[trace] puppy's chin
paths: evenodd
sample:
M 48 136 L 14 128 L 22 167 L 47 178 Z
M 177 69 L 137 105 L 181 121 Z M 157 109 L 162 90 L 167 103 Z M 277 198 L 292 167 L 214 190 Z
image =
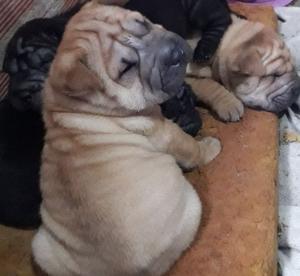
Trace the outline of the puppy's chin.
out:
M 288 108 L 292 105 L 294 101 L 294 97 L 288 96 L 290 95 L 283 95 L 285 94 L 277 96 L 270 100 L 268 99 L 260 99 L 254 100 L 256 99 L 248 100 L 243 100 L 243 101 L 247 107 L 257 110 L 263 111 L 267 111 L 272 113 L 279 114 Z
M 238 97 L 245 105 L 251 108 L 258 110 L 263 110 L 274 113 L 278 114 L 283 111 L 290 107 L 292 104 L 296 102 L 299 97 L 300 93 L 300 80 L 298 76 L 293 72 L 279 76 L 253 77 L 242 78 L 242 77 L 234 79 L 242 84 L 237 85 L 235 90 Z
M 155 105 L 161 104 L 165 102 L 171 98 L 171 96 L 167 93 L 161 90 L 157 90 L 159 91 L 151 91 L 151 93 L 147 93 L 145 96 L 147 104 L 146 103 L 147 107 L 151 107 Z
M 271 99 L 267 108 L 265 109 L 268 111 L 279 114 L 281 112 L 292 106 L 293 104 L 298 102 L 299 100 L 300 90 L 299 83 L 300 82 L 296 81 L 289 85 L 290 84 L 285 85 L 288 87 L 284 90 L 284 92 L 274 96 L 275 97 L 271 97 Z
M 162 89 L 149 93 L 149 95 L 147 94 L 149 96 L 146 96 L 147 100 L 147 102 L 154 105 L 155 104 L 161 104 L 169 100 L 174 97 L 181 92 L 183 85 L 184 81 L 183 79 L 181 80 L 176 80 L 172 82 L 171 82 L 166 86 L 162 86 Z
M 160 73 L 161 79 L 161 83 L 162 89 L 165 93 L 169 95 L 169 98 L 173 97 L 180 92 L 184 82 L 184 79 L 186 75 L 186 68 L 187 64 L 183 62 L 183 64 L 178 65 L 173 68 L 172 67 L 165 71 Z

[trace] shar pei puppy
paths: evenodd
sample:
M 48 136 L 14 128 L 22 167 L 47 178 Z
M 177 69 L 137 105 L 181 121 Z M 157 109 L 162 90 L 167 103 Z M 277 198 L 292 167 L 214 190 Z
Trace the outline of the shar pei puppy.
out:
M 198 141 L 186 134 L 176 125 L 160 115 L 158 104 L 166 100 L 179 90 L 184 80 L 187 63 L 191 52 L 187 44 L 182 38 L 151 23 L 140 14 L 116 7 L 87 3 L 70 21 L 51 67 L 43 95 L 43 113 L 46 129 L 45 143 L 43 151 L 41 173 L 41 187 L 43 199 L 41 207 L 42 225 L 34 238 L 32 245 L 35 263 L 46 273 L 54 276 L 61 275 L 160 275 L 166 272 L 193 240 L 200 221 L 201 203 L 194 189 L 184 176 L 179 166 L 190 168 L 208 163 L 220 152 L 220 142 L 210 136 Z
M 244 112 L 244 105 L 256 109 L 279 113 L 287 108 L 296 101 L 300 93 L 300 82 L 293 65 L 292 58 L 288 49 L 278 34 L 270 28 L 258 22 L 253 22 L 233 16 L 233 22 L 226 32 L 221 42 L 218 50 L 212 62 L 211 67 L 203 67 L 193 63 L 188 66 L 188 73 L 191 78 L 188 81 L 192 86 L 197 94 L 198 98 L 207 104 L 218 114 L 220 118 L 226 121 L 238 121 L 242 116 Z M 195 38 L 189 41 L 192 47 L 195 47 Z

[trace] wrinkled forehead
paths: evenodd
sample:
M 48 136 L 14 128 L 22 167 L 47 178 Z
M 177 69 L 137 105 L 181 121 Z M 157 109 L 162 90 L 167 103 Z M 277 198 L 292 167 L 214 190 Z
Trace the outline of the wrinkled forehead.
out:
M 81 16 L 85 16 L 87 18 L 93 19 L 98 22 L 102 24 L 102 28 L 106 33 L 114 36 L 119 34 L 122 32 L 126 32 L 132 35 L 137 37 L 141 37 L 149 33 L 152 26 L 152 23 L 139 13 L 128 10 L 115 6 L 111 6 L 101 5 L 93 3 L 87 3 L 83 8 L 81 12 Z

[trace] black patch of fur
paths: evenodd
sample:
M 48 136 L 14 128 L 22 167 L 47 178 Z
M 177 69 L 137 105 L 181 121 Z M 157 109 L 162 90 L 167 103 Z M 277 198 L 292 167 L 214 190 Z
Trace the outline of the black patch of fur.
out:
M 40 159 L 43 143 L 44 129 L 42 120 L 40 114 L 33 112 L 20 112 L 15 110 L 7 100 L 0 103 L 0 125 L 1 129 L 0 134 L 0 223 L 9 226 L 20 227 L 25 228 L 36 227 L 40 224 L 39 209 L 41 198 L 39 187 L 39 179 Z
M 8 44 L 3 68 L 10 76 L 9 90 L 7 98 L 0 103 L 0 224 L 21 228 L 31 228 L 38 227 L 40 223 L 39 209 L 41 200 L 41 196 L 39 188 L 39 173 L 44 133 L 44 127 L 40 112 L 41 104 L 40 100 L 41 92 L 48 70 L 64 31 L 65 26 L 71 16 L 79 10 L 81 6 L 77 6 L 67 12 L 53 18 L 35 19 L 24 24 L 15 34 Z

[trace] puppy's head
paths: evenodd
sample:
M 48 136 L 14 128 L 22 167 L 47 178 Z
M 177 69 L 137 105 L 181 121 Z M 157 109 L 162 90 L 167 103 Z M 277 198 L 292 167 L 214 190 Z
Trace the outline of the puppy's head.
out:
M 7 45 L 3 66 L 3 70 L 9 74 L 10 80 L 9 78 L 8 98 L 13 107 L 17 110 L 22 111 L 32 110 L 40 112 L 41 104 L 41 91 L 48 71 L 55 54 L 55 49 L 58 45 L 63 32 L 62 21 L 51 18 L 39 18 L 27 22 L 19 28 Z
M 191 54 L 189 47 L 182 38 L 150 22 L 138 13 L 129 11 L 118 7 L 105 6 L 89 2 L 79 13 L 73 17 L 67 26 L 64 36 L 51 68 L 48 83 L 57 97 L 48 97 L 48 102 L 55 100 L 57 105 L 66 105 L 66 99 L 73 102 L 72 107 L 78 109 L 79 105 L 93 112 L 100 112 L 122 109 L 133 111 L 137 111 L 165 101 L 179 91 L 184 80 L 186 66 Z M 46 94 L 50 92 L 46 88 Z
M 218 76 L 227 88 L 235 93 L 237 97 L 250 107 L 278 113 L 284 110 L 292 104 L 300 92 L 300 81 L 294 69 L 289 51 L 286 46 L 277 34 L 271 29 L 259 23 L 248 22 L 243 20 L 235 22 L 236 26 L 231 27 L 226 34 L 220 49 L 217 65 Z
M 295 72 L 291 72 L 281 75 L 277 76 L 273 76 L 257 77 L 258 76 L 241 77 L 240 82 L 238 78 L 234 78 L 237 85 L 235 90 L 237 95 L 247 106 L 255 109 L 269 111 L 275 113 L 279 113 L 283 111 L 293 104 L 297 98 L 300 93 L 300 82 L 299 78 Z

